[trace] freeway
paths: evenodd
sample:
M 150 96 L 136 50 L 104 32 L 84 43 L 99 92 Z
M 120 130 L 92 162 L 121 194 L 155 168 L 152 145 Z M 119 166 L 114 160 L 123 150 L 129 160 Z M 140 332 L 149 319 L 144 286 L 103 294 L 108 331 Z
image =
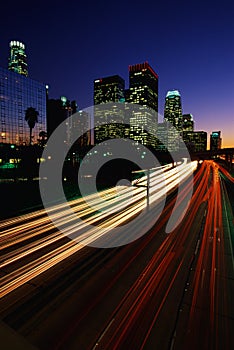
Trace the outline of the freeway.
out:
M 81 199 L 71 201 L 70 206 L 83 220 L 79 225 L 79 236 L 72 239 L 77 231 L 77 225 L 62 204 L 50 208 L 49 215 L 59 221 L 59 225 L 64 225 L 65 235 L 54 226 L 49 216 L 42 210 L 0 222 L 1 233 L 0 239 L 1 255 L 0 299 L 1 319 L 39 349 L 112 349 L 185 349 L 189 348 L 214 349 L 229 349 L 233 347 L 233 302 L 231 297 L 233 292 L 233 256 L 231 238 L 233 231 L 233 215 L 225 185 L 225 181 L 234 181 L 224 169 L 213 161 L 205 161 L 197 168 L 197 162 L 191 164 L 181 163 L 175 169 L 171 164 L 163 169 L 154 169 L 150 175 L 150 209 L 157 213 L 158 203 L 167 194 L 167 199 L 162 213 L 156 223 L 141 237 L 124 246 L 118 246 L 119 241 L 115 239 L 116 246 L 109 248 L 95 248 L 92 244 L 110 233 L 112 229 L 129 221 L 146 209 L 145 186 L 147 186 L 147 176 L 143 176 L 131 192 L 127 186 L 120 186 L 116 189 L 109 189 L 101 192 L 101 198 L 105 198 L 104 204 L 98 195 L 90 196 L 88 204 L 92 203 L 92 207 Z M 165 233 L 167 223 L 171 216 L 175 206 L 179 207 L 188 197 L 193 186 L 193 193 L 187 213 L 170 234 Z M 178 174 L 183 181 L 179 192 L 175 191 L 179 183 Z

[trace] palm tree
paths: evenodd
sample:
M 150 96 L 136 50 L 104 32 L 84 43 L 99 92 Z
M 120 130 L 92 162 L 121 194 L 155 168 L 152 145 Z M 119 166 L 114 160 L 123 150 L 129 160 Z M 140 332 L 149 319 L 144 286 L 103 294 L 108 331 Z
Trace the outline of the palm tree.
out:
M 29 143 L 31 146 L 32 142 L 32 130 L 35 126 L 35 125 L 38 121 L 38 117 L 39 113 L 38 112 L 35 108 L 31 107 L 29 107 L 25 112 L 25 119 L 28 123 L 30 130 L 30 139 Z

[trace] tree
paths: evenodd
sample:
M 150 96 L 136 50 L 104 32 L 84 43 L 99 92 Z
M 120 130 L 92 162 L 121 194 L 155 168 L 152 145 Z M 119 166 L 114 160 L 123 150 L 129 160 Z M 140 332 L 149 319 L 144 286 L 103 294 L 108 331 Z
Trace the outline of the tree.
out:
M 33 144 L 32 143 L 32 130 L 35 126 L 35 125 L 38 121 L 38 117 L 39 113 L 38 112 L 35 108 L 31 107 L 29 107 L 25 112 L 25 119 L 29 126 L 30 130 L 30 138 L 29 145 Z

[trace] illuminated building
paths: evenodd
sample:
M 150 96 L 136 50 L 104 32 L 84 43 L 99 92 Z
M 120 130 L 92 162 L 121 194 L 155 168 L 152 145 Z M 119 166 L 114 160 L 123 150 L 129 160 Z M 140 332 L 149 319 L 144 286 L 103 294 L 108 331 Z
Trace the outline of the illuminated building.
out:
M 158 114 L 153 110 L 149 108 L 144 106 L 139 106 L 136 110 L 132 110 L 131 113 L 130 120 L 129 118 L 130 127 L 128 131 L 129 138 L 135 141 L 136 144 L 140 143 L 147 146 L 151 146 L 155 148 L 157 143 L 156 138 L 157 122 Z
M 162 151 L 167 151 L 168 143 L 168 133 L 169 123 L 166 121 L 165 121 L 161 123 L 158 123 L 157 134 L 158 142 L 157 146 L 157 150 Z
M 47 106 L 47 124 L 48 136 L 50 136 L 60 124 L 64 122 L 65 130 L 65 138 L 64 143 L 67 143 L 70 147 L 72 144 L 72 140 L 75 140 L 74 146 L 78 149 L 91 145 L 91 118 L 86 111 L 78 110 L 77 104 L 75 100 L 71 101 L 66 98 L 65 96 L 61 96 L 60 99 L 48 99 Z M 82 135 L 78 139 L 77 140 L 78 133 Z
M 94 119 L 95 123 L 94 134 L 94 140 L 95 144 L 99 143 L 106 140 L 113 138 L 120 138 L 124 137 L 124 133 L 125 129 L 124 125 L 122 124 L 124 116 L 123 114 L 119 113 L 119 109 L 116 110 L 115 106 L 111 103 L 122 103 L 125 101 L 124 96 L 125 86 L 125 82 L 118 74 L 113 76 L 106 77 L 94 80 Z M 101 105 L 105 104 L 106 104 L 106 107 L 102 106 Z M 107 124 L 100 124 L 104 122 Z
M 186 146 L 189 151 L 192 152 L 206 151 L 207 149 L 207 133 L 203 131 L 184 131 L 183 134 L 183 139 Z
M 179 132 L 182 131 L 182 126 L 183 122 L 182 115 L 181 96 L 178 90 L 171 90 L 173 91 L 168 91 L 166 97 L 165 102 L 164 115 L 164 119 L 170 122 Z
M 38 113 L 38 121 L 32 131 L 33 135 L 32 143 L 35 144 L 38 140 L 40 131 L 46 131 L 46 85 L 37 81 L 31 79 L 19 74 L 0 67 L 0 116 L 1 122 L 0 143 L 22 145 L 29 145 L 29 128 L 28 124 L 25 120 L 25 111 L 30 107 L 35 108 Z
M 25 46 L 22 42 L 16 41 L 11 41 L 10 44 L 10 55 L 8 64 L 8 68 L 9 70 L 25 76 L 27 77 L 28 76 L 27 57 L 25 53 Z
M 170 123 L 172 127 L 170 127 L 170 134 L 168 137 L 168 150 L 174 151 L 178 151 L 179 150 L 181 145 L 180 146 L 179 133 L 182 137 L 182 129 L 183 123 L 182 112 L 181 99 L 180 92 L 177 90 L 172 90 L 167 92 L 165 100 L 164 115 L 164 120 L 169 122 Z
M 132 103 L 139 104 L 151 108 L 158 113 L 158 76 L 148 62 L 145 62 L 141 64 L 129 65 L 129 89 L 127 98 L 127 102 Z
M 185 132 L 190 131 L 194 131 L 194 123 L 192 114 L 183 114 L 182 117 L 182 131 Z
M 157 144 L 156 149 L 159 151 L 166 151 L 171 152 L 180 150 L 179 149 L 179 145 L 180 135 L 170 122 L 169 122 L 165 120 L 161 123 L 158 123 L 157 136 Z
M 130 119 L 130 126 L 129 137 L 134 140 L 138 143 L 149 146 L 156 147 L 156 137 L 158 118 L 158 76 L 148 62 L 144 62 L 144 63 L 132 65 L 129 66 L 129 88 L 126 92 L 125 99 L 126 97 L 126 102 L 140 105 L 143 107 L 138 109 L 136 113 L 133 113 Z
M 221 136 L 221 131 L 215 131 L 211 133 L 210 138 L 210 150 L 214 151 L 220 149 L 221 149 L 221 145 L 222 141 Z
M 80 163 L 82 159 L 87 153 L 90 148 L 91 144 L 91 117 L 89 113 L 83 110 L 79 110 L 70 117 L 69 119 L 65 120 L 64 127 L 65 125 L 65 131 L 64 135 L 65 135 L 64 143 L 68 144 L 69 150 L 66 156 L 66 165 L 70 164 L 70 166 L 76 167 Z M 66 174 L 67 179 L 73 174 L 70 173 L 71 169 L 69 171 L 69 166 L 68 166 Z M 77 107 L 73 100 L 71 107 Z M 73 173 L 74 179 L 76 179 L 77 173 Z
M 76 121 L 76 126 L 79 131 L 80 135 L 81 133 L 82 135 L 77 141 L 78 146 L 81 148 L 85 147 L 90 146 L 92 142 L 91 137 L 91 118 L 86 111 L 79 110 L 78 115 Z
M 120 76 L 116 75 L 112 76 L 106 77 L 105 78 L 97 79 L 94 82 L 94 103 L 95 105 L 100 104 L 111 102 L 123 102 L 124 100 L 125 81 Z
M 156 135 L 158 116 L 158 76 L 147 62 L 129 66 L 129 89 L 124 91 L 125 83 L 123 79 L 117 75 L 94 80 L 94 97 L 95 113 L 94 117 L 95 123 L 95 144 L 111 138 L 126 138 L 128 137 L 141 144 L 155 147 L 156 143 Z M 129 107 L 128 103 L 141 105 L 135 110 Z M 99 105 L 108 104 L 106 108 Z M 112 104 L 113 102 L 119 105 L 117 107 Z M 122 123 L 128 121 L 128 126 Z M 100 123 L 106 122 L 105 126 Z M 125 107 L 120 107 L 121 103 Z
M 182 135 L 184 143 L 183 147 L 185 145 L 187 149 L 192 150 L 194 149 L 194 143 L 193 136 L 196 137 L 193 135 L 194 127 L 194 123 L 192 114 L 183 114 L 182 117 Z

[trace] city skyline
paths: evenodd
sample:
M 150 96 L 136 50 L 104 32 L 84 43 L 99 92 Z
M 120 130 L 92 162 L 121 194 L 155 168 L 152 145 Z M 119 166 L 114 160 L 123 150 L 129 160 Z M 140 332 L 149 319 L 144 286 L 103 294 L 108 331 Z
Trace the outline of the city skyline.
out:
M 234 0 L 212 1 L 158 0 L 98 1 L 56 0 L 33 2 L 12 0 L 3 4 L 0 26 L 0 185 L 2 201 L 0 216 L 1 239 L 0 314 L 1 346 L 5 349 L 153 350 L 181 350 L 234 349 L 233 319 L 234 315 L 233 283 L 234 279 L 234 104 L 233 62 Z
M 193 115 L 195 123 L 195 130 L 205 130 L 210 135 L 212 131 L 221 130 L 224 148 L 233 146 L 234 110 L 232 94 L 233 86 L 232 80 L 234 51 L 231 45 L 233 24 L 232 20 L 233 4 L 225 0 L 221 8 L 217 1 L 204 4 L 200 2 L 190 4 L 188 9 L 184 0 L 176 3 L 169 1 L 168 6 L 162 3 L 154 4 L 147 2 L 142 6 L 136 2 L 134 8 L 132 3 L 115 6 L 104 1 L 99 4 L 93 4 L 90 10 L 86 4 L 77 4 L 71 0 L 66 10 L 80 15 L 74 16 L 74 20 L 64 15 L 62 1 L 52 2 L 46 7 L 43 1 L 33 8 L 27 8 L 24 2 L 11 7 L 7 4 L 3 5 L 5 15 L 1 23 L 2 29 L 0 67 L 7 67 L 8 49 L 10 40 L 18 40 L 25 43 L 30 78 L 40 81 L 50 86 L 50 98 L 57 98 L 62 95 L 77 101 L 79 107 L 84 108 L 93 104 L 93 79 L 118 74 L 128 83 L 128 66 L 140 62 L 148 61 L 159 75 L 159 112 L 162 116 L 166 94 L 168 90 L 178 89 L 181 94 L 183 113 Z M 12 26 L 7 25 L 17 13 Z M 117 19 L 121 19 L 122 25 L 117 26 Z

